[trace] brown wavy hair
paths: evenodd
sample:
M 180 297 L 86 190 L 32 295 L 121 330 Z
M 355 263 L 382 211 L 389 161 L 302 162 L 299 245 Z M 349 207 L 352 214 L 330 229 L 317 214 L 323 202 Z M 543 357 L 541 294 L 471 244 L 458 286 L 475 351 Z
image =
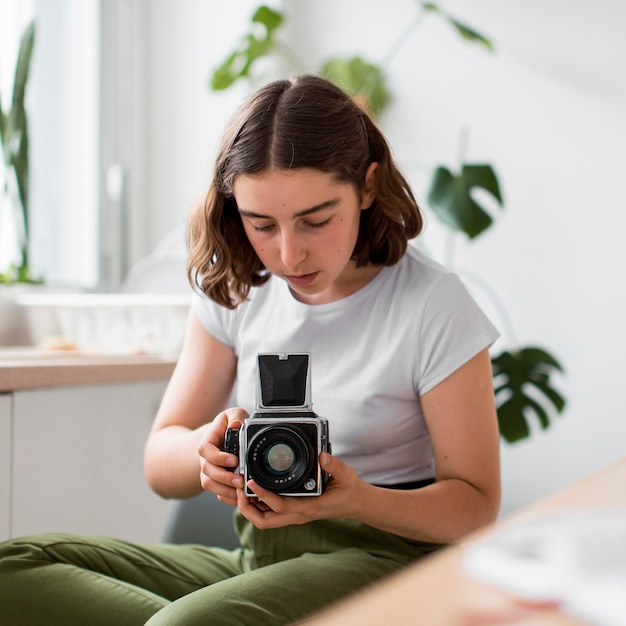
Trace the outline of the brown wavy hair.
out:
M 361 212 L 359 233 L 353 256 L 358 267 L 372 265 L 394 265 L 404 254 L 409 240 L 419 234 L 424 223 L 421 212 L 409 185 L 396 166 L 385 138 L 373 121 L 346 93 L 329 81 L 313 75 L 301 75 L 288 80 L 278 80 L 259 89 L 242 104 L 228 123 L 218 149 L 212 182 L 204 200 L 191 214 L 187 226 L 187 239 L 189 254 L 187 272 L 190 283 L 221 305 L 233 309 L 246 299 L 252 286 L 263 285 L 270 277 L 247 239 L 233 193 L 233 182 L 239 174 L 257 174 L 271 169 L 288 170 L 311 168 L 333 175 L 336 181 L 351 183 L 359 194 L 364 188 L 366 171 L 371 163 L 378 162 L 375 200 L 369 209 Z

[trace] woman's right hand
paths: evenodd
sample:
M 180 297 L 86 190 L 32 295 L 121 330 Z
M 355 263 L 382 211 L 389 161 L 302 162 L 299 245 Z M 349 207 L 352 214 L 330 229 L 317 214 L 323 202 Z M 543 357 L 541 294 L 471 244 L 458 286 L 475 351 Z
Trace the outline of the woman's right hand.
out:
M 202 488 L 215 494 L 221 502 L 237 506 L 237 497 L 236 488 L 243 488 L 243 477 L 235 471 L 239 462 L 237 456 L 223 451 L 226 428 L 240 428 L 244 420 L 248 417 L 248 413 L 243 408 L 235 407 L 226 410 L 218 414 L 212 422 L 202 438 L 198 447 L 198 452 L 200 459 L 200 479 Z

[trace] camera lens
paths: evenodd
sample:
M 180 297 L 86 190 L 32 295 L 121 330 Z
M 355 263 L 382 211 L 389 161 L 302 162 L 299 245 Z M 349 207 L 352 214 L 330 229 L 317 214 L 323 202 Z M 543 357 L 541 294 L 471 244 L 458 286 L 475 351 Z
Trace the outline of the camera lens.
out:
M 295 454 L 293 449 L 288 445 L 284 443 L 276 443 L 269 447 L 265 452 L 265 463 L 268 470 L 277 474 L 281 474 L 287 471 L 293 466 L 295 459 Z
M 311 474 L 316 457 L 310 445 L 298 430 L 297 426 L 290 427 L 282 425 L 280 426 L 268 426 L 257 432 L 249 441 L 247 456 L 247 462 L 250 476 L 261 486 L 267 489 L 275 491 L 285 491 L 298 487 L 304 478 Z

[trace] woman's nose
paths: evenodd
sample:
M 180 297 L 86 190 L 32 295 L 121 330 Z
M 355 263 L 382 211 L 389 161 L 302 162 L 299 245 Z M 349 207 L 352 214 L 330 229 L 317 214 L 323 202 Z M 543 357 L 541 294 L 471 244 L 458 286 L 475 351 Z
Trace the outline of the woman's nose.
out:
M 283 232 L 281 240 L 281 260 L 284 266 L 291 269 L 295 268 L 306 256 L 306 252 L 303 243 L 299 237 L 292 233 Z

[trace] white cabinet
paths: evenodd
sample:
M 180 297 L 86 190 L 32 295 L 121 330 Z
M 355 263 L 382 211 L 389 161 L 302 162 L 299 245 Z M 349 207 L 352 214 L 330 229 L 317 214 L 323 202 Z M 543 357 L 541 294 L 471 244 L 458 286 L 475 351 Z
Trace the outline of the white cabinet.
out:
M 143 447 L 167 381 L 150 381 L 17 391 L 0 397 L 0 440 L 0 502 L 10 502 L 8 523 L 5 510 L 0 507 L 0 538 L 52 531 L 109 535 L 134 541 L 154 542 L 161 539 L 170 505 L 150 490 L 143 475 Z M 6 484 L 6 434 L 12 424 L 12 457 L 10 486 Z
M 11 413 L 12 396 L 9 394 L 0 394 L 0 540 L 10 536 L 10 512 L 11 490 Z

